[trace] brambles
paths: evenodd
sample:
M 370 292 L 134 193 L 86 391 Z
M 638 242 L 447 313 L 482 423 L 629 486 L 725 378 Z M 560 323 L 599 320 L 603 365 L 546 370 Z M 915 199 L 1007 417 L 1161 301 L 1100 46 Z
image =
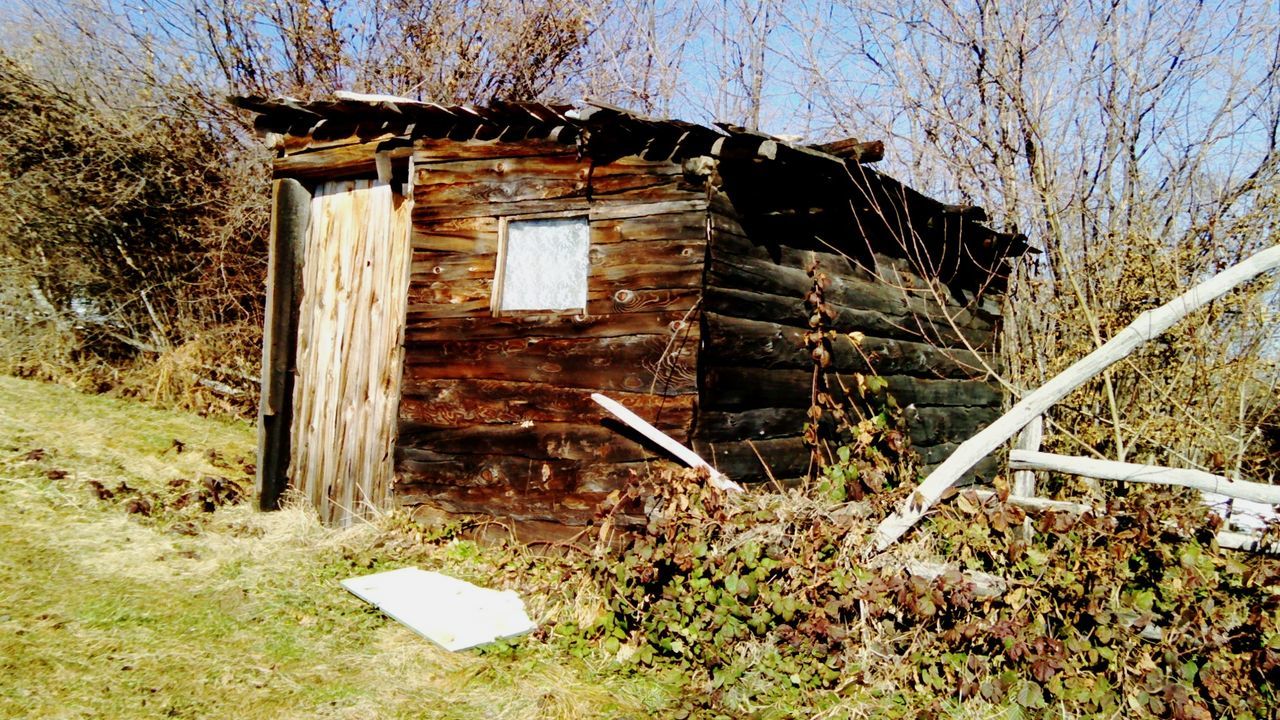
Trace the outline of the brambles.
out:
M 932 544 L 953 566 L 932 579 L 908 569 L 915 560 L 863 562 L 861 555 L 883 502 L 832 504 L 799 494 L 750 494 L 740 499 L 715 492 L 693 473 L 666 473 L 641 482 L 619 501 L 619 507 L 647 502 L 649 523 L 616 553 L 602 551 L 584 565 L 605 590 L 604 607 L 594 622 L 559 629 L 565 642 L 595 642 L 614 658 L 644 667 L 678 667 L 691 677 L 693 710 L 737 713 L 766 706 L 811 712 L 845 703 L 882 704 L 885 713 L 986 703 L 1083 715 L 1113 714 L 1181 717 L 1271 717 L 1277 708 L 1276 685 L 1280 672 L 1280 566 L 1270 558 L 1223 552 L 1212 545 L 1215 519 L 1185 495 L 1149 488 L 1112 501 L 1104 513 L 1075 516 L 1051 512 L 1035 517 L 1036 536 L 1028 543 L 1019 531 L 1027 514 L 1000 499 L 963 492 L 945 507 L 914 554 Z M 977 587 L 974 572 L 1004 577 L 1004 592 Z
M 864 336 L 859 332 L 843 334 L 829 328 L 836 311 L 826 302 L 827 276 L 815 262 L 806 269 L 814 284 L 804 300 L 809 316 L 809 330 L 803 337 L 813 364 L 813 385 L 804 438 L 811 451 L 811 467 L 815 472 L 817 497 L 837 504 L 848 499 L 859 501 L 884 491 L 898 478 L 911 476 L 914 471 L 913 454 L 909 452 L 901 410 L 895 399 L 887 391 L 887 381 L 874 374 L 852 373 L 845 379 L 829 373 L 833 344 L 850 343 L 859 354 Z

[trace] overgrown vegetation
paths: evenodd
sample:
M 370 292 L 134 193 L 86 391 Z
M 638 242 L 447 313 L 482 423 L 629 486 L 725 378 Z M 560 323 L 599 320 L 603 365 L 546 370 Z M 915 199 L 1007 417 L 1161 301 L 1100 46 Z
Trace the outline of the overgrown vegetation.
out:
M 768 717 L 873 715 L 877 717 L 978 716 L 1000 707 L 1012 716 L 1234 718 L 1273 718 L 1280 705 L 1280 562 L 1219 549 L 1212 543 L 1217 521 L 1186 494 L 1148 489 L 1115 499 L 1101 512 L 1078 517 L 1050 512 L 1035 518 L 1032 540 L 1024 534 L 1025 512 L 995 496 L 983 501 L 970 491 L 961 493 L 910 546 L 869 562 L 863 557 L 876 522 L 906 490 L 878 495 L 862 503 L 832 505 L 805 499 L 801 493 L 724 496 L 690 475 L 666 475 L 638 487 L 633 499 L 651 501 L 650 524 L 617 554 L 595 559 L 592 573 L 606 589 L 603 612 L 590 625 L 561 629 L 572 643 L 580 631 L 614 657 L 647 668 L 675 662 L 691 679 L 681 714 Z M 950 566 L 929 565 L 940 555 Z
M 666 473 L 638 479 L 614 507 L 643 509 L 649 525 L 593 550 L 541 556 L 517 547 L 475 545 L 461 525 L 430 531 L 401 516 L 344 532 L 325 530 L 301 507 L 263 515 L 236 501 L 249 482 L 251 434 L 244 424 L 199 419 L 22 380 L 0 378 L 0 512 L 2 635 L 0 716 L 60 714 L 130 717 L 225 714 L 270 717 L 419 717 L 427 706 L 447 717 L 916 717 L 921 716 L 1272 717 L 1280 705 L 1280 561 L 1214 547 L 1215 518 L 1184 494 L 1145 488 L 1117 496 L 1097 515 L 1036 515 L 1032 540 L 1023 535 L 1026 514 L 1000 500 L 961 492 L 889 557 L 863 557 L 875 524 L 910 490 L 892 470 L 901 458 L 887 446 L 891 424 L 862 449 L 841 452 L 814 489 L 726 496 L 693 473 Z M 478 653 L 445 654 L 342 591 L 337 579 L 410 564 L 521 592 L 542 627 L 534 636 Z M 887 475 L 858 502 L 838 502 L 836 478 L 877 477 Z
M 323 531 L 301 510 L 259 516 L 236 502 L 248 485 L 249 431 L 0 377 L 0 715 L 418 717 L 425 706 L 458 716 L 1064 716 L 1273 717 L 1280 713 L 1280 569 L 1272 558 L 1218 550 L 1211 541 L 1217 521 L 1185 494 L 1148 488 L 1103 493 L 1098 514 L 1027 516 L 1002 500 L 960 493 L 889 560 L 862 558 L 872 527 L 916 481 L 889 403 L 857 411 L 819 399 L 811 419 L 821 478 L 808 490 L 725 499 L 684 474 L 643 479 L 618 504 L 648 503 L 650 524 L 615 547 L 553 560 L 509 548 L 481 549 L 452 530 L 431 535 L 400 519 L 346 533 Z M 713 3 L 268 2 L 200 8 L 145 2 L 134 8 L 82 0 L 14 5 L 0 51 L 0 370 L 224 415 L 253 411 L 266 222 L 265 156 L 222 99 L 228 91 L 317 97 L 337 89 L 397 92 L 443 101 L 591 94 L 652 111 L 789 132 L 888 139 L 890 171 L 942 197 L 985 206 L 995 228 L 1024 231 L 1044 253 L 1015 270 L 1000 376 L 1014 393 L 1035 387 L 1146 310 L 1256 249 L 1275 243 L 1280 204 L 1280 72 L 1273 5 L 904 2 L 900 4 L 747 0 Z M 1276 285 L 1258 281 L 1135 354 L 1050 414 L 1050 449 L 1187 466 L 1264 481 L 1280 473 L 1280 372 Z M 482 655 L 444 655 L 335 588 L 337 578 L 412 562 L 523 591 L 549 632 Z M 818 363 L 840 338 L 822 329 L 821 278 L 816 278 L 810 346 Z M 860 378 L 857 394 L 875 399 L 876 378 Z M 908 569 L 941 558 L 951 565 L 937 573 Z M 1056 478 L 1049 492 L 1076 487 Z
M 604 545 L 586 567 L 603 589 L 603 608 L 589 625 L 563 625 L 561 634 L 572 647 L 589 641 L 617 659 L 647 668 L 677 664 L 692 687 L 676 716 L 831 717 L 869 713 L 878 717 L 973 716 L 997 709 L 1008 716 L 1268 718 L 1280 709 L 1280 561 L 1217 548 L 1215 534 L 1223 522 L 1203 506 L 1197 493 L 1152 487 L 1117 491 L 1103 508 L 1082 514 L 1048 511 L 1032 517 L 1007 501 L 1007 487 L 987 496 L 962 489 L 909 545 L 874 559 L 868 553 L 876 525 L 914 490 L 914 470 L 892 402 L 876 377 L 847 377 L 855 406 L 842 406 L 816 385 L 810 436 L 822 472 L 812 486 L 781 493 L 726 494 L 713 490 L 699 473 L 664 473 L 641 479 L 618 498 L 614 508 L 643 508 L 649 524 L 626 536 L 619 551 Z M 822 277 L 815 273 L 813 357 L 820 372 L 824 344 L 837 339 L 820 328 Z M 825 422 L 843 442 L 833 453 L 817 431 Z
M 90 87 L 59 84 L 0 50 L 0 222 L 6 230 L 0 234 L 0 371 L 54 380 L 73 379 L 79 386 L 95 389 L 118 387 L 163 403 L 187 398 L 191 405 L 235 411 L 251 403 L 247 380 L 254 378 L 264 260 L 265 217 L 245 174 L 262 171 L 262 164 L 228 151 L 224 139 L 195 112 L 189 89 L 158 87 L 156 101 L 175 110 L 157 116 L 122 108 Z M 210 387 L 225 390 L 213 396 Z

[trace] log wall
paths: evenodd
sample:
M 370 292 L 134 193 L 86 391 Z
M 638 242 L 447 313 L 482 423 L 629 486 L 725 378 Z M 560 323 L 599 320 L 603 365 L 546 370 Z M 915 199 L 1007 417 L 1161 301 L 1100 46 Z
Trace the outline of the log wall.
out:
M 927 467 L 940 463 L 954 446 L 997 417 L 1003 396 L 997 387 L 985 380 L 984 362 L 991 362 L 998 328 L 998 295 L 989 288 L 980 301 L 967 289 L 927 280 L 897 238 L 874 236 L 884 225 L 851 221 L 848 227 L 831 232 L 830 208 L 821 207 L 822 197 L 809 200 L 818 207 L 795 209 L 769 206 L 767 198 L 735 196 L 731 181 L 728 192 L 714 194 L 709 209 L 709 249 L 704 301 L 700 402 L 694 430 L 694 448 L 737 480 L 761 480 L 766 478 L 765 462 L 775 479 L 797 479 L 808 471 L 809 454 L 801 438 L 813 385 L 812 362 L 804 342 L 811 314 L 804 301 L 814 284 L 806 269 L 813 263 L 830 279 L 824 299 L 837 315 L 829 327 L 841 333 L 861 332 L 865 337 L 860 348 L 840 337 L 834 345 L 829 370 L 832 374 L 875 373 L 888 380 L 888 390 L 907 411 L 909 437 Z M 863 250 L 865 259 L 856 261 L 837 250 L 834 241 Z
M 996 417 L 1002 394 L 983 378 L 998 328 L 998 291 L 929 279 L 893 234 L 905 221 L 860 217 L 846 190 L 814 191 L 828 184 L 723 160 L 695 178 L 680 163 L 628 155 L 596 160 L 554 140 L 460 141 L 422 138 L 388 149 L 376 142 L 323 148 L 277 160 L 277 175 L 312 181 L 336 177 L 366 177 L 378 170 L 375 154 L 382 147 L 412 191 L 411 260 L 395 450 L 396 501 L 460 514 L 487 513 L 513 520 L 518 527 L 579 527 L 590 521 L 609 494 L 658 458 L 589 399 L 592 392 L 605 392 L 704 456 L 735 480 L 764 480 L 766 462 L 775 479 L 795 480 L 808 471 L 808 453 L 801 438 L 812 385 L 811 363 L 803 339 L 810 315 L 804 300 L 813 283 L 805 268 L 815 262 L 830 279 L 825 301 L 835 310 L 834 330 L 864 333 L 863 344 L 835 343 L 830 373 L 879 373 L 908 412 L 910 438 L 927 466 L 941 462 L 952 448 Z M 585 312 L 493 314 L 490 305 L 498 266 L 501 218 L 577 213 L 590 219 L 588 292 Z M 954 233 L 956 218 L 938 220 Z M 917 236 L 917 248 L 935 240 Z
M 414 189 L 412 260 L 397 452 L 397 498 L 401 504 L 423 504 L 453 513 L 489 513 L 512 520 L 522 529 L 553 521 L 573 528 L 589 522 L 606 496 L 656 457 L 589 399 L 592 392 L 606 392 L 679 440 L 687 440 L 697 401 L 697 355 L 701 336 L 700 308 L 707 233 L 705 189 L 685 181 L 679 164 L 624 157 L 605 163 L 579 157 L 574 147 L 540 141 L 509 143 L 417 140 L 410 174 Z M 585 313 L 492 313 L 490 306 L 498 260 L 500 218 L 564 212 L 580 213 L 590 220 L 588 295 Z

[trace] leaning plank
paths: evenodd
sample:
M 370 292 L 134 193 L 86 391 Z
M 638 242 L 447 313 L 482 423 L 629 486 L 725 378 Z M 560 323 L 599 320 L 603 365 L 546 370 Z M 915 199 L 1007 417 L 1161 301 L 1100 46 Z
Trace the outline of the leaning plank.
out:
M 709 484 L 718 489 L 727 491 L 742 492 L 742 487 L 726 477 L 695 453 L 662 432 L 619 403 L 601 394 L 595 393 L 591 398 L 635 430 L 670 453 L 684 463 L 695 468 L 705 468 L 710 474 Z
M 287 468 L 291 450 L 289 429 L 292 421 L 292 399 L 301 292 L 301 276 L 311 205 L 311 195 L 303 185 L 295 180 L 278 180 L 273 185 L 273 209 L 267 273 L 268 282 L 265 309 L 261 390 L 260 400 L 258 461 L 255 482 L 260 510 L 276 510 L 288 483 Z
M 1039 470 L 1064 473 L 1107 480 L 1168 485 L 1190 488 L 1236 498 L 1275 505 L 1280 504 L 1280 486 L 1236 480 L 1193 469 L 1181 469 L 1072 456 L 1066 456 L 1019 449 L 1010 452 L 1009 467 L 1015 470 Z
M 874 538 L 874 551 L 884 551 L 915 524 L 923 515 L 966 471 L 1071 392 L 1193 312 L 1260 274 L 1280 267 L 1280 244 L 1258 253 L 1189 290 L 1163 306 L 1143 313 L 1112 339 L 1036 390 L 1027 394 L 1007 413 L 984 430 L 962 444 L 950 458 L 929 475 L 896 512 L 881 523 Z

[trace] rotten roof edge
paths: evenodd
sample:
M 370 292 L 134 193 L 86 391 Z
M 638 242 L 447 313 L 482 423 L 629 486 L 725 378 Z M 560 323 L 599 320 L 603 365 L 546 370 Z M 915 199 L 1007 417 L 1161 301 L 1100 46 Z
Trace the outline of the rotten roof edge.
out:
M 354 136 L 469 139 L 511 141 L 544 138 L 567 144 L 589 139 L 624 141 L 669 149 L 671 155 L 708 155 L 722 160 L 725 153 L 748 154 L 760 160 L 786 162 L 790 159 L 828 164 L 831 170 L 846 173 L 856 185 L 855 175 L 870 175 L 913 200 L 941 214 L 953 214 L 1005 243 L 1011 256 L 1037 251 L 1021 233 L 1001 233 L 984 224 L 988 216 L 980 207 L 947 205 L 865 165 L 883 159 L 883 142 L 860 142 L 853 138 L 822 144 L 803 145 L 783 138 L 726 123 L 716 123 L 716 128 L 680 120 L 653 118 L 589 97 L 577 105 L 560 102 L 493 101 L 487 107 L 470 104 L 449 105 L 389 95 L 362 94 L 338 91 L 333 100 L 303 101 L 291 97 L 230 96 L 231 105 L 257 114 L 254 125 L 260 133 L 329 139 Z
M 339 91 L 334 100 L 304 101 L 289 97 L 233 96 L 228 99 L 234 106 L 257 114 L 255 126 L 261 134 L 290 135 L 297 137 L 315 136 L 324 128 L 326 137 L 331 131 L 325 124 L 338 125 L 356 135 L 362 124 L 365 134 L 372 135 L 381 129 L 392 135 L 423 133 L 430 135 L 452 135 L 457 125 L 470 125 L 472 133 L 480 133 L 487 125 L 492 140 L 503 134 L 496 126 L 541 126 L 550 132 L 557 125 L 570 125 L 581 131 L 599 130 L 610 125 L 627 126 L 678 141 L 693 136 L 710 143 L 730 137 L 752 138 L 758 141 L 758 153 L 763 158 L 776 159 L 779 147 L 801 154 L 842 162 L 871 163 L 883 159 L 883 142 L 859 142 L 853 138 L 822 144 L 804 145 L 779 137 L 724 123 L 716 123 L 719 129 L 679 120 L 652 118 L 594 99 L 586 99 L 578 106 L 560 103 L 494 101 L 487 107 L 469 104 L 449 105 L 394 96 L 361 94 Z M 435 128 L 419 126 L 424 121 Z

